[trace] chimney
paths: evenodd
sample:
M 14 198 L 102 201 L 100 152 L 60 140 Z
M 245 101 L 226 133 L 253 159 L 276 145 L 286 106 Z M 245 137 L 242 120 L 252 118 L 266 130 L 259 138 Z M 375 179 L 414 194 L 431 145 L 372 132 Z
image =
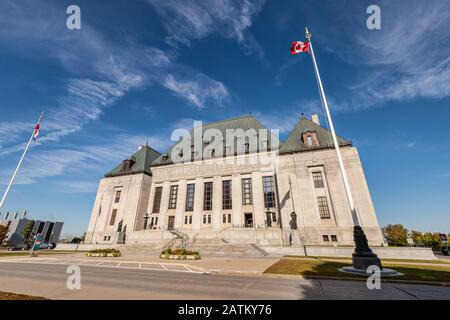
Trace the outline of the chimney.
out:
M 320 122 L 319 117 L 317 114 L 313 114 L 311 117 L 312 122 L 313 122 L 318 125 L 320 126 Z

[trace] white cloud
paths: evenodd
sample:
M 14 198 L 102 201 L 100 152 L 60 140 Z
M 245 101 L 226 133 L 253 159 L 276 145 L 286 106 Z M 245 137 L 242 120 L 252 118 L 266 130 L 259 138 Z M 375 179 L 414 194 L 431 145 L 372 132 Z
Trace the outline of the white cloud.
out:
M 148 0 L 153 6 L 161 17 L 165 28 L 168 34 L 167 38 L 167 42 L 175 46 L 180 43 L 188 46 L 192 40 L 196 40 L 204 38 L 214 33 L 216 33 L 226 38 L 236 40 L 244 50 L 245 53 L 256 53 L 262 56 L 262 49 L 248 30 L 252 25 L 252 20 L 261 10 L 265 2 L 264 0 L 249 1 L 249 0 L 236 1 L 228 0 L 207 0 L 187 1 L 165 0 L 167 1 Z
M 177 64 L 172 54 L 153 47 L 125 46 L 109 43 L 103 36 L 84 21 L 81 32 L 68 31 L 60 20 L 62 12 L 50 2 L 44 0 L 37 4 L 33 1 L 24 0 L 23 7 L 12 1 L 5 0 L 0 3 L 0 42 L 13 42 L 18 44 L 15 49 L 7 45 L 7 50 L 18 50 L 18 53 L 32 59 L 49 58 L 58 60 L 61 64 L 73 77 L 66 80 L 66 93 L 60 96 L 56 106 L 46 108 L 46 114 L 42 127 L 42 135 L 38 143 L 49 141 L 58 141 L 63 137 L 78 131 L 89 122 L 98 119 L 107 107 L 111 106 L 131 90 L 156 83 L 166 88 L 198 108 L 203 108 L 207 102 L 219 105 L 226 101 L 229 95 L 225 85 L 183 65 Z M 2 122 L 0 126 L 0 157 L 23 149 L 23 144 L 13 145 L 21 140 L 26 132 L 32 130 L 34 124 L 21 122 Z M 24 14 L 24 7 L 34 14 Z
M 137 147 L 146 143 L 158 150 L 163 150 L 170 145 L 170 137 L 121 134 L 119 134 L 101 140 L 99 143 L 67 148 L 68 147 L 61 147 L 49 150 L 41 150 L 37 153 L 30 153 L 26 158 L 14 184 L 31 184 L 36 182 L 41 179 L 53 177 L 72 178 L 76 180 L 86 176 L 85 180 L 78 180 L 91 183 L 98 183 L 98 179 L 107 171 L 110 170 L 121 161 L 137 151 Z M 11 166 L 10 170 L 3 170 L 0 179 L 0 185 L 6 185 L 10 178 L 13 169 Z
M 230 96 L 224 84 L 203 75 L 198 75 L 193 79 L 176 79 L 174 75 L 170 74 L 166 76 L 166 77 L 163 83 L 164 86 L 178 96 L 184 99 L 193 105 L 201 109 L 204 108 L 207 103 L 213 103 L 220 106 L 231 97 Z
M 382 2 L 382 30 L 375 32 L 366 30 L 355 33 L 355 46 L 346 46 L 341 52 L 341 56 L 348 62 L 359 66 L 362 74 L 348 88 L 352 91 L 346 104 L 348 109 L 363 109 L 382 104 L 389 101 L 405 101 L 417 98 L 429 98 L 438 99 L 450 96 L 450 12 L 444 2 L 434 1 L 429 2 L 417 1 L 410 1 L 406 10 L 404 2 Z

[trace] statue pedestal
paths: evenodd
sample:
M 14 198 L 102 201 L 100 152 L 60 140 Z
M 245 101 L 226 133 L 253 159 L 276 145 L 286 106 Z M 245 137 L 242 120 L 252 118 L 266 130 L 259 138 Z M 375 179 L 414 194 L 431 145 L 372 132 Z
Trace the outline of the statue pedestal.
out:
M 378 257 L 370 248 L 368 244 L 367 238 L 363 230 L 360 226 L 354 226 L 354 233 L 355 251 L 352 255 L 353 267 L 357 269 L 366 271 L 368 267 L 373 265 L 377 266 L 381 269 L 383 269 L 382 266 L 381 261 Z

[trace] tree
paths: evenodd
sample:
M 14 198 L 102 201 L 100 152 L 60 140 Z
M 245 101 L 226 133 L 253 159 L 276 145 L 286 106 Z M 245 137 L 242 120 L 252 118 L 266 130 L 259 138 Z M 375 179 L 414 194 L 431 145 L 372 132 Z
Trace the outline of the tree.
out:
M 70 242 L 70 243 L 74 244 L 78 244 L 83 240 L 79 237 L 74 237 Z
M 413 241 L 414 245 L 420 246 L 424 246 L 423 235 L 421 232 L 417 231 L 412 231 L 411 233 L 411 237 Z
M 429 247 L 433 249 L 434 250 L 440 250 L 440 249 L 442 245 L 438 232 L 433 233 L 429 232 L 427 232 L 423 234 L 423 242 L 426 247 Z
M 34 225 L 35 221 L 31 220 L 32 221 L 29 221 L 25 227 L 22 232 L 23 238 L 23 243 L 28 244 L 32 243 L 33 239 L 32 238 L 32 232 Z
M 3 242 L 3 241 L 6 237 L 6 236 L 8 229 L 6 226 L 0 225 L 0 246 Z
M 406 246 L 407 242 L 407 230 L 403 225 L 399 224 L 394 224 L 396 225 L 388 225 L 385 227 L 383 229 L 384 234 L 387 242 L 389 246 Z

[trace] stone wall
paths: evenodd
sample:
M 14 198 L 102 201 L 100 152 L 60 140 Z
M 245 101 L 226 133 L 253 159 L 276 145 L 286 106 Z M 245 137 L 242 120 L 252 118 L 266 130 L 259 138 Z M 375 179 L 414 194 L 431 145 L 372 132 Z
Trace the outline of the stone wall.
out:
M 294 247 L 263 246 L 262 248 L 271 255 L 277 255 L 281 256 L 286 255 L 311 256 L 344 257 L 350 258 L 354 251 L 354 247 L 314 246 L 309 246 L 293 248 Z M 431 248 L 405 247 L 372 247 L 371 249 L 382 259 L 408 259 L 431 260 L 437 259 L 434 255 Z

